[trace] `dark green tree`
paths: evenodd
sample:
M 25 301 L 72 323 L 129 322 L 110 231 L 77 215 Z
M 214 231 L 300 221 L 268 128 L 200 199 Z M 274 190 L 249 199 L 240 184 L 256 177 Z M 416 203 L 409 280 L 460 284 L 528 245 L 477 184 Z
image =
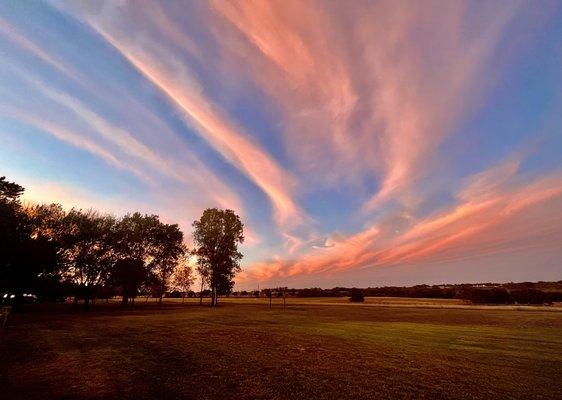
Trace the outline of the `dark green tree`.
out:
M 111 275 L 111 279 L 114 285 L 121 288 L 122 301 L 122 305 L 125 306 L 131 301 L 134 306 L 134 299 L 138 296 L 138 291 L 142 284 L 149 278 L 150 272 L 142 260 L 133 258 L 124 258 L 117 260 L 113 267 Z
M 141 262 L 146 273 L 139 272 L 138 276 L 143 276 L 151 282 L 141 282 L 141 284 L 150 283 L 149 286 L 157 288 L 160 303 L 175 269 L 186 254 L 186 249 L 183 243 L 183 234 L 177 224 L 168 224 L 162 223 L 157 215 L 147 215 L 136 212 L 123 217 L 117 225 L 115 245 L 116 256 L 118 260 L 136 260 L 135 266 L 140 268 Z M 121 281 L 122 289 L 126 283 Z
M 360 303 L 364 302 L 365 298 L 363 291 L 361 289 L 353 288 L 352 289 L 350 293 L 350 302 L 360 302 Z
M 25 189 L 21 186 L 13 182 L 7 181 L 5 175 L 0 178 L 0 202 L 13 203 L 20 203 L 19 197 L 23 194 Z
M 0 294 L 5 295 L 8 299 L 14 296 L 13 303 L 17 311 L 23 300 L 24 293 L 33 291 L 40 276 L 51 273 L 57 266 L 57 249 L 54 243 L 48 236 L 41 234 L 41 230 L 37 229 L 39 218 L 35 219 L 27 213 L 21 203 L 20 198 L 24 191 L 23 187 L 15 183 L 6 181 L 5 177 L 0 177 Z
M 66 276 L 77 284 L 79 291 L 76 295 L 76 299 L 80 296 L 84 298 L 84 309 L 88 310 L 92 298 L 96 289 L 106 283 L 110 275 L 111 268 L 116 261 L 114 247 L 116 220 L 113 216 L 101 214 L 93 210 L 82 210 L 72 209 L 65 218 L 65 224 L 64 233 L 62 238 L 63 258 L 66 265 Z
M 154 279 L 151 269 L 154 237 L 161 223 L 156 215 L 147 215 L 136 212 L 131 214 L 128 214 L 119 220 L 116 226 L 116 233 L 114 239 L 114 248 L 116 260 L 116 266 L 112 281 L 121 291 L 123 297 L 122 304 L 127 305 L 129 301 L 134 302 L 139 287 L 146 284 L 149 279 Z M 130 274 L 122 272 L 129 270 Z M 137 288 L 132 291 L 131 288 Z
M 177 224 L 167 224 L 161 223 L 154 228 L 148 256 L 150 260 L 149 265 L 149 269 L 153 272 L 159 283 L 159 303 L 162 304 L 162 298 L 168 287 L 170 279 L 179 264 L 184 260 L 186 252 L 186 248 L 183 242 L 183 234 Z
M 219 295 L 229 293 L 233 288 L 235 274 L 240 271 L 240 262 L 243 256 L 238 250 L 238 245 L 244 242 L 243 225 L 239 217 L 231 210 L 221 210 L 214 208 L 204 210 L 200 219 L 193 223 L 194 231 L 193 236 L 195 247 L 193 254 L 197 257 L 198 269 L 203 277 L 209 285 L 212 294 L 211 305 L 216 307 Z

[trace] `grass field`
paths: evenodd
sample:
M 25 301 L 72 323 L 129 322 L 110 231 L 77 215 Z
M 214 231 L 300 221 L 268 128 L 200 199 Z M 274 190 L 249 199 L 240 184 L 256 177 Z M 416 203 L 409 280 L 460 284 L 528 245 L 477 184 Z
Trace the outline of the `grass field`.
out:
M 270 311 L 265 299 L 240 301 L 226 300 L 216 309 L 171 301 L 161 307 L 141 301 L 132 309 L 123 310 L 115 304 L 97 304 L 89 314 L 84 314 L 65 304 L 41 311 L 37 305 L 18 315 L 11 315 L 0 343 L 0 396 L 4 399 L 91 398 L 294 399 L 452 398 L 457 399 L 562 399 L 562 312 L 537 310 L 445 308 L 433 308 L 428 306 L 456 305 L 433 300 L 411 300 L 412 307 L 403 299 L 385 301 L 384 307 L 360 306 L 327 302 L 323 299 L 292 299 L 284 310 L 279 299 Z

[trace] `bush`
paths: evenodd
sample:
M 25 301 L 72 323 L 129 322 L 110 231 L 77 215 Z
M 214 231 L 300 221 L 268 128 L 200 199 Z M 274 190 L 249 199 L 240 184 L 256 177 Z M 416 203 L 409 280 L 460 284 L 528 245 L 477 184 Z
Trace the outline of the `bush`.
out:
M 363 291 L 359 289 L 353 288 L 350 293 L 350 302 L 364 302 L 364 300 L 365 300 Z
M 511 295 L 514 301 L 519 304 L 540 304 L 538 305 L 547 304 L 551 304 L 553 300 L 551 299 L 555 296 L 552 296 L 548 293 L 535 289 L 522 289 L 511 291 Z
M 479 288 L 467 287 L 469 288 L 464 288 L 458 291 L 455 297 L 458 298 L 471 301 L 472 303 L 487 304 L 508 304 L 513 303 L 513 300 L 509 293 L 506 289 L 498 287 L 488 288 Z

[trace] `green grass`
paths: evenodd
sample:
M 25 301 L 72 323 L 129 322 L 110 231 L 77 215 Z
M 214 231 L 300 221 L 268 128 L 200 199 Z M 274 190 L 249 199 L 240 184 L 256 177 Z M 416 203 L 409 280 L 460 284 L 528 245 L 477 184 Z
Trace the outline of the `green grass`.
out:
M 287 309 L 266 307 L 267 301 L 225 301 L 217 310 L 188 303 L 185 307 L 173 302 L 161 307 L 140 302 L 133 309 L 123 310 L 114 304 L 98 304 L 87 316 L 65 305 L 49 309 L 50 315 L 34 310 L 11 316 L 0 344 L 0 396 L 5 399 L 48 398 L 123 398 L 140 399 L 171 398 L 303 399 L 444 398 L 488 399 L 493 398 L 549 399 L 562 398 L 562 312 L 404 307 L 379 307 L 330 304 L 318 299 L 292 301 Z

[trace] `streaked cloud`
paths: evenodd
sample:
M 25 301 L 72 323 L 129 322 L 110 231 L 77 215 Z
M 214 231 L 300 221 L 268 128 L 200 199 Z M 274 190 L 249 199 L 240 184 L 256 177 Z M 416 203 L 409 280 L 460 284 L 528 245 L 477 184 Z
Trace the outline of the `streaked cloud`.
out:
M 291 155 L 310 179 L 320 183 L 327 181 L 335 186 L 343 179 L 355 181 L 365 176 L 378 182 L 379 189 L 364 206 L 369 210 L 429 172 L 431 156 L 444 138 L 452 133 L 459 123 L 473 111 L 479 92 L 487 84 L 480 74 L 486 67 L 507 23 L 517 10 L 517 3 L 490 8 L 496 18 L 481 18 L 482 29 L 469 36 L 462 31 L 470 21 L 471 8 L 461 2 L 429 2 L 413 4 L 405 2 L 377 2 L 331 3 L 312 1 L 251 1 L 243 2 L 217 1 L 212 3 L 217 13 L 224 18 L 226 27 L 217 33 L 218 40 L 232 36 L 231 26 L 245 38 L 224 49 L 228 59 L 243 66 L 229 65 L 228 70 L 250 68 L 263 89 L 274 98 L 284 117 L 284 137 Z
M 197 79 L 169 47 L 168 42 L 173 43 L 174 39 L 183 38 L 166 21 L 162 21 L 163 15 L 159 13 L 160 18 L 151 18 L 152 14 L 138 16 L 136 20 L 129 22 L 130 30 L 113 24 L 116 12 L 125 17 L 136 13 L 127 14 L 126 10 L 112 7 L 111 12 L 105 13 L 88 10 L 82 16 L 93 28 L 118 50 L 121 54 L 182 111 L 188 122 L 227 160 L 244 173 L 267 194 L 275 208 L 275 216 L 282 225 L 298 225 L 305 217 L 304 213 L 292 199 L 292 193 L 296 184 L 295 178 L 281 167 L 273 157 L 253 140 L 222 111 L 206 98 Z M 164 34 L 166 40 L 157 42 L 144 35 L 144 29 L 150 29 L 152 24 Z M 189 46 L 189 53 L 195 51 L 193 46 Z M 130 8 L 137 8 L 132 3 Z
M 387 227 L 385 233 L 376 224 L 350 236 L 327 240 L 325 246 L 315 248 L 296 259 L 274 260 L 264 263 L 258 263 L 250 268 L 244 279 L 263 281 L 294 277 L 303 274 L 332 274 L 338 271 L 390 265 L 412 265 L 451 261 L 460 261 L 513 251 L 522 246 L 529 249 L 555 246 L 562 238 L 562 220 L 559 216 L 562 209 L 562 170 L 541 178 L 516 176 L 512 159 L 498 166 L 472 176 L 461 190 L 455 205 L 426 218 L 411 222 L 410 226 L 403 232 L 393 232 L 394 226 Z M 486 192 L 480 191 L 485 181 Z
M 161 214 L 167 220 L 179 222 L 186 232 L 203 209 L 212 206 L 234 209 L 243 216 L 247 229 L 244 270 L 238 282 L 251 288 L 257 282 L 302 286 L 344 278 L 353 285 L 383 269 L 388 281 L 405 281 L 398 275 L 413 270 L 418 280 L 437 272 L 438 265 L 448 264 L 445 282 L 468 276 L 459 270 L 474 261 L 474 270 L 484 277 L 493 263 L 506 264 L 518 251 L 542 261 L 557 248 L 562 235 L 562 199 L 561 128 L 562 83 L 559 21 L 562 9 L 556 2 L 530 6 L 525 3 L 406 1 L 349 2 L 274 0 L 201 2 L 126 0 L 90 2 L 51 1 L 18 7 L 0 3 L 0 141 L 9 150 L 0 151 L 0 168 L 28 187 L 27 199 L 97 207 L 116 213 L 136 208 Z M 549 261 L 536 276 L 543 277 L 560 267 Z M 525 270 L 522 257 L 516 270 Z

